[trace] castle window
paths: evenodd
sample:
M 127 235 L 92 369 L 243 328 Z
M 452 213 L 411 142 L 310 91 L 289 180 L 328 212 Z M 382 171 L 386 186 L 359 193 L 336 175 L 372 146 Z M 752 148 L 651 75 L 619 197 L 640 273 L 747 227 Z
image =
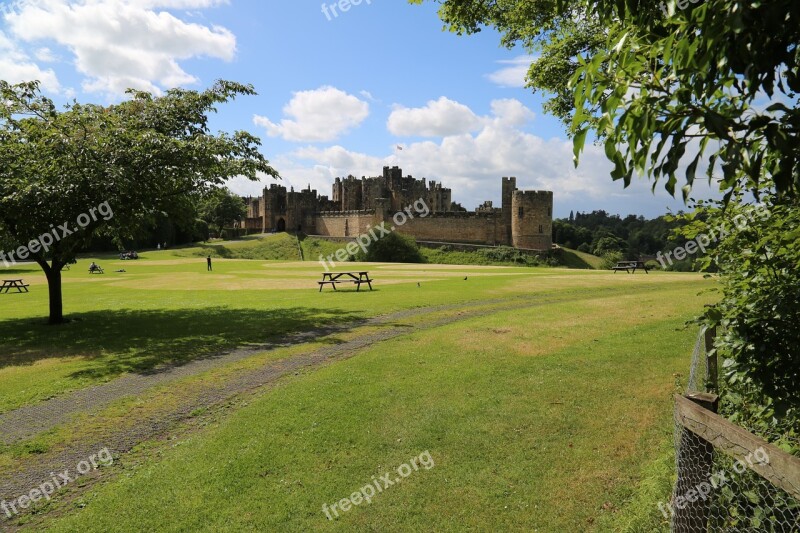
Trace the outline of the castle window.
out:
M 523 207 L 519 207 L 518 212 L 518 217 L 523 219 L 524 211 Z
M 543 232 L 543 225 L 539 225 L 539 233 L 542 234 Z
M 548 216 L 552 216 L 552 209 L 550 206 L 548 209 Z

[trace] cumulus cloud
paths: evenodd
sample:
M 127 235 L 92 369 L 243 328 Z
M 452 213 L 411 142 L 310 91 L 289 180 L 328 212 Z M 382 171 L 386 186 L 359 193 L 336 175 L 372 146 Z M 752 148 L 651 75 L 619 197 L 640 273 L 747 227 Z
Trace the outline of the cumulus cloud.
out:
M 531 121 L 536 117 L 535 113 L 528 108 L 518 100 L 514 99 L 501 99 L 495 100 L 491 103 L 492 114 L 494 114 L 496 123 L 512 127 L 519 127 L 523 126 Z
M 254 123 L 265 128 L 268 135 L 296 142 L 328 142 L 336 139 L 353 128 L 358 126 L 369 116 L 369 103 L 331 86 L 324 86 L 314 90 L 296 92 L 283 109 L 285 117 L 277 124 L 264 116 L 258 115 L 254 116 Z
M 8 28 L 18 40 L 31 43 L 43 40 L 56 42 L 74 55 L 74 64 L 77 70 L 86 77 L 83 86 L 86 91 L 119 95 L 129 87 L 159 93 L 164 88 L 194 84 L 200 80 L 183 70 L 178 61 L 199 57 L 210 57 L 230 61 L 235 57 L 236 37 L 225 28 L 185 22 L 163 9 L 206 8 L 225 3 L 220 0 L 40 0 L 18 3 L 5 17 Z M 43 61 L 52 54 L 44 53 Z
M 55 72 L 51 69 L 42 69 L 32 59 L 0 30 L 0 78 L 10 83 L 18 83 L 36 80 L 40 81 L 43 89 L 53 93 L 60 93 L 61 85 Z
M 526 84 L 526 77 L 532 62 L 537 58 L 525 55 L 509 60 L 501 60 L 496 63 L 506 66 L 486 75 L 491 82 L 501 87 L 518 88 L 523 88 Z
M 391 134 L 402 136 L 440 137 L 468 133 L 479 128 L 482 120 L 468 107 L 443 96 L 434 101 L 429 101 L 425 107 L 419 108 L 407 108 L 396 105 L 388 119 L 387 126 Z

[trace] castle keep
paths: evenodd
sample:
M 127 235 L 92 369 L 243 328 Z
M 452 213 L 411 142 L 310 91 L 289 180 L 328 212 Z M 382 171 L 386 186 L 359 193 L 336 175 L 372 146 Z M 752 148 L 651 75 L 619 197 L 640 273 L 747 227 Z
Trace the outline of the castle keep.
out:
M 428 182 L 403 175 L 399 167 L 384 167 L 382 177 L 336 178 L 330 199 L 309 188 L 296 192 L 277 184 L 265 188 L 261 197 L 245 199 L 247 207 L 246 229 L 264 232 L 292 230 L 301 230 L 307 234 L 335 237 L 355 237 L 384 222 L 389 222 L 393 215 L 422 198 L 430 210 L 429 216 L 413 218 L 396 230 L 424 241 L 487 245 L 506 245 L 524 249 L 549 250 L 552 245 L 552 223 L 553 193 L 549 191 L 521 191 L 516 188 L 516 177 L 502 178 L 502 205 L 499 209 L 487 201 L 473 212 L 467 212 L 452 202 L 452 191 L 433 181 Z

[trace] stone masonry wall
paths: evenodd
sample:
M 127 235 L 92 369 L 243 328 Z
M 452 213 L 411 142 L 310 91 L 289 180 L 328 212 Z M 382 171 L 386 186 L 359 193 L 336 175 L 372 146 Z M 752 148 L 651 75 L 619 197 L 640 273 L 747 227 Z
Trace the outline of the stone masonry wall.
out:
M 427 217 L 411 219 L 396 230 L 400 233 L 412 236 L 418 240 L 497 245 L 511 244 L 504 240 L 505 232 L 501 218 L 497 216 L 463 215 L 436 215 L 432 214 Z M 394 225 L 390 219 L 390 225 Z
M 315 217 L 314 222 L 315 234 L 326 236 L 347 237 L 360 235 L 367 232 L 369 228 L 373 226 L 374 220 L 374 213 L 366 211 L 360 211 L 356 212 L 346 212 L 334 214 L 321 214 Z

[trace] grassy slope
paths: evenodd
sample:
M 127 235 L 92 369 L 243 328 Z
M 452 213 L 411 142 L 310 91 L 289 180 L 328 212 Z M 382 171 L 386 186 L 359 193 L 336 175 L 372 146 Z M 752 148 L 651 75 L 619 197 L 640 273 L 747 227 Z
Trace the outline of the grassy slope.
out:
M 561 260 L 563 265 L 569 268 L 586 269 L 602 269 L 603 259 L 594 255 L 562 247 L 562 251 Z
M 295 236 L 284 234 L 261 236 L 251 236 L 236 242 L 224 244 L 205 244 L 201 246 L 174 252 L 181 257 L 204 257 L 209 253 L 217 257 L 244 259 L 287 260 L 298 260 L 299 256 Z M 443 251 L 439 249 L 421 248 L 420 252 L 427 262 L 432 264 L 501 266 L 519 266 L 514 263 L 490 261 L 480 254 L 474 252 L 454 251 Z M 306 261 L 319 261 L 319 255 L 326 257 L 337 252 L 345 243 L 329 241 L 312 237 L 303 237 L 301 243 Z M 602 259 L 590 254 L 562 248 L 562 252 L 558 257 L 565 267 L 579 269 L 601 269 Z
M 642 475 L 642 466 L 661 459 L 671 423 L 672 373 L 682 369 L 694 335 L 679 326 L 704 303 L 693 280 L 673 281 L 664 276 L 660 284 L 640 276 L 628 292 L 607 297 L 583 289 L 581 301 L 499 313 L 380 344 L 355 358 L 288 380 L 227 419 L 174 445 L 140 467 L 98 489 L 79 503 L 83 509 L 52 525 L 52 531 L 377 530 L 434 530 L 603 531 L 615 528 L 612 510 L 625 506 Z M 338 500 L 428 449 L 437 466 L 417 473 L 334 522 L 327 521 L 320 507 Z M 498 291 L 534 290 L 543 279 L 532 277 Z M 641 508 L 657 523 L 653 500 Z M 574 285 L 598 283 L 575 278 Z M 615 283 L 604 275 L 603 284 Z

